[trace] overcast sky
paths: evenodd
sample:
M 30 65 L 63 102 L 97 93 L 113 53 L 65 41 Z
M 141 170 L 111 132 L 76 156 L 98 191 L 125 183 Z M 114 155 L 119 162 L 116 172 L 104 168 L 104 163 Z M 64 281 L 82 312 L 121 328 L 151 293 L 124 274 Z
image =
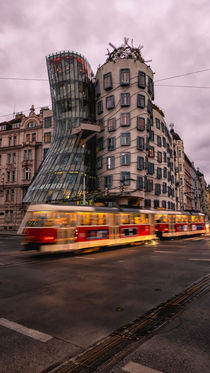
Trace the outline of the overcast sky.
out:
M 109 41 L 117 46 L 121 45 L 125 36 L 134 40 L 134 46 L 143 45 L 142 55 L 145 60 L 152 59 L 150 65 L 155 74 L 156 80 L 203 70 L 207 71 L 155 83 L 155 103 L 164 111 L 167 123 L 174 123 L 174 128 L 184 140 L 185 151 L 188 156 L 205 175 L 206 180 L 210 185 L 210 164 L 209 160 L 210 148 L 210 10 L 210 0 L 67 0 L 20 0 L 10 1 L 0 0 L 1 9 L 0 14 L 0 78 L 36 78 L 47 79 L 47 74 L 45 57 L 51 53 L 63 50 L 71 50 L 81 53 L 86 57 L 95 73 L 99 64 L 103 64 L 106 58 L 105 54 Z M 0 121 L 12 119 L 12 112 L 27 111 L 33 103 L 35 107 L 45 106 L 50 104 L 49 86 L 47 81 L 20 81 L 0 79 Z M 169 87 L 160 85 L 191 86 L 204 88 Z

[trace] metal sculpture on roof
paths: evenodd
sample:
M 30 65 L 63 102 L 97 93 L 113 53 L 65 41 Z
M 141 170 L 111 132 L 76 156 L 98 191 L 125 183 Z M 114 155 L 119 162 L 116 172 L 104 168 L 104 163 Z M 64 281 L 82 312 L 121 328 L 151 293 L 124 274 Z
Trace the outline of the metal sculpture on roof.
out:
M 116 48 L 110 41 L 109 46 L 113 48 L 113 50 L 111 53 L 107 47 L 107 53 L 108 57 L 106 61 L 107 62 L 115 62 L 120 59 L 132 59 L 137 60 L 143 63 L 146 62 L 150 62 L 144 60 L 141 54 L 141 51 L 143 47 L 143 45 L 140 45 L 136 48 L 135 48 L 133 43 L 133 39 L 131 39 L 131 45 L 129 45 L 129 38 L 124 37 L 124 42 L 120 47 Z

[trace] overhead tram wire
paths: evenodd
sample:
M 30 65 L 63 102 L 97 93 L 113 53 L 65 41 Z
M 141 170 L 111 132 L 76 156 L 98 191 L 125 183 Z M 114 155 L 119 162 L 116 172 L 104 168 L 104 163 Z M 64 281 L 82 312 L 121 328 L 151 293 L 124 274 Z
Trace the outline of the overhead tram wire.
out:
M 185 76 L 187 76 L 195 74 L 204 72 L 209 71 L 210 71 L 210 68 L 205 69 L 196 71 L 183 74 L 177 75 L 172 76 L 170 77 L 159 79 L 154 81 L 154 83 L 162 81 L 167 80 L 173 79 Z
M 182 85 L 178 85 L 162 84 L 155 84 L 156 87 L 170 87 L 174 88 L 172 87 L 179 88 L 186 88 L 201 89 L 210 89 L 210 86 L 198 86 Z

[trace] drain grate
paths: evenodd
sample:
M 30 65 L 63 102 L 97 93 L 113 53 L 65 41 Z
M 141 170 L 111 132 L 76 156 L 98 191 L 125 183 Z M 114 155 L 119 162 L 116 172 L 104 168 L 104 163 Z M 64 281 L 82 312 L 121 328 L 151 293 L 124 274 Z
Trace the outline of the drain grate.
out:
M 50 373 L 87 373 L 96 371 L 99 366 L 104 365 L 114 365 L 110 361 L 110 359 L 117 356 L 118 359 L 125 356 L 137 347 L 136 341 L 142 342 L 169 320 L 172 317 L 182 310 L 185 305 L 195 297 L 209 291 L 210 279 L 210 275 L 206 275 L 175 296 L 130 323 L 120 328 L 115 331 L 103 341 L 95 345 L 81 354 L 64 363 L 57 368 L 53 367 L 46 369 L 42 373 L 52 372 Z

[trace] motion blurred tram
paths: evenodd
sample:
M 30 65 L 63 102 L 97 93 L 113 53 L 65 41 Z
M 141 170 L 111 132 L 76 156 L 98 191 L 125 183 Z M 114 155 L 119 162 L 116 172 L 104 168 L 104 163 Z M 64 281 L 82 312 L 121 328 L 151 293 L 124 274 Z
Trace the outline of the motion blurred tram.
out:
M 206 232 L 205 225 L 205 218 L 204 214 L 175 211 L 165 211 L 134 209 L 99 207 L 56 205 L 44 204 L 42 205 L 31 205 L 28 209 L 19 231 L 24 233 L 24 245 L 26 249 L 38 250 L 42 252 L 73 251 L 88 248 L 125 245 L 166 237 L 170 238 L 180 236 L 202 234 Z

